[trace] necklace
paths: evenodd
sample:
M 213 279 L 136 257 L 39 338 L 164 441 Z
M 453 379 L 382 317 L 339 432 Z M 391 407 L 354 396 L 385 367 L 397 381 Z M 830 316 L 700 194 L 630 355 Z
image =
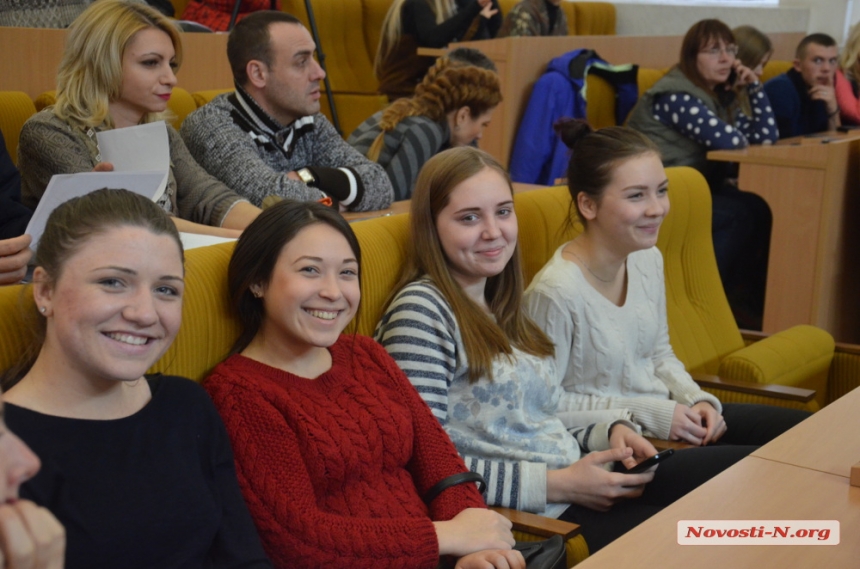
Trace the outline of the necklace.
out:
M 570 247 L 566 247 L 564 250 L 568 252 L 577 258 L 591 275 L 601 282 L 606 283 L 610 283 L 614 281 L 614 279 L 605 279 L 601 277 L 592 270 L 582 257 L 581 257 Z

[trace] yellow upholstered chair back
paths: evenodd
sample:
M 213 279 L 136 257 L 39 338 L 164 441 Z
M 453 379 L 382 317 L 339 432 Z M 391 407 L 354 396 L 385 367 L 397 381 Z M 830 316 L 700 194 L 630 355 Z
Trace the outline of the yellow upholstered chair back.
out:
M 762 82 L 765 82 L 776 76 L 786 72 L 793 67 L 793 61 L 777 60 L 772 60 L 767 63 L 763 71 Z
M 607 2 L 561 2 L 567 14 L 571 34 L 580 35 L 616 35 L 616 9 L 614 4 Z
M 360 307 L 357 316 L 351 324 L 348 331 L 371 336 L 384 311 L 386 301 L 400 277 L 400 272 L 406 260 L 409 237 L 409 214 L 403 214 L 353 223 L 353 228 L 361 246 L 362 257 L 361 278 L 362 294 Z
M 202 107 L 216 97 L 224 93 L 232 92 L 235 89 L 214 89 L 210 90 L 197 91 L 191 94 L 197 108 Z
M 664 256 L 667 299 L 667 310 L 671 344 L 676 354 L 691 372 L 716 374 L 722 357 L 742 348 L 744 344 L 723 290 L 715 259 L 711 230 L 711 196 L 706 182 L 699 172 L 690 168 L 667 168 L 671 209 L 660 231 L 658 246 Z
M 19 136 L 24 123 L 37 111 L 33 102 L 26 93 L 18 91 L 0 91 L 0 130 L 5 140 L 6 148 L 13 162 L 17 164 L 17 152 Z
M 172 92 L 171 97 L 168 103 L 168 107 L 174 115 L 174 119 L 171 121 L 174 128 L 179 129 L 186 116 L 197 109 L 197 105 L 192 95 L 186 90 L 179 87 L 175 87 Z
M 640 67 L 638 70 L 637 79 L 637 83 L 640 96 L 650 89 L 653 85 L 669 71 L 672 67 L 659 69 L 651 68 L 644 68 Z
M 331 87 L 334 92 L 343 91 L 362 93 L 375 93 L 378 87 L 378 83 L 373 73 L 373 65 L 366 44 L 363 20 L 363 6 L 359 0 L 310 0 L 320 34 L 320 39 L 326 58 L 325 62 Z
M 175 13 L 175 17 L 180 20 L 186 7 L 190 0 L 171 0 L 171 4 L 173 5 Z
M 190 93 L 186 90 L 179 87 L 175 87 L 168 103 L 168 109 L 173 115 L 172 120 L 170 122 L 174 128 L 179 129 L 186 116 L 195 110 L 198 106 Z M 51 90 L 41 94 L 34 100 L 35 108 L 39 111 L 56 103 L 56 90 Z
M 602 77 L 589 73 L 586 77 L 586 119 L 591 126 L 596 129 L 616 125 L 615 107 L 616 95 L 614 87 Z
M 503 17 L 506 17 L 511 10 L 512 10 L 514 6 L 520 2 L 520 0 L 497 0 Z
M 389 9 L 394 0 L 361 0 L 363 15 L 363 29 L 366 48 L 370 57 L 371 65 L 374 62 L 382 33 L 382 26 Z

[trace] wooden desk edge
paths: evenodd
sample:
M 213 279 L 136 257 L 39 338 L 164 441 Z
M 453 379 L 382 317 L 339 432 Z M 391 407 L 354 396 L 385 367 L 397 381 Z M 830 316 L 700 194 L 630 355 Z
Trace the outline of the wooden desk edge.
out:
M 788 166 L 798 168 L 817 169 L 821 169 L 825 166 L 821 162 L 797 160 L 779 157 L 770 157 L 761 152 L 756 152 L 750 153 L 748 148 L 738 150 L 721 150 L 711 151 L 707 153 L 708 160 L 742 163 L 760 164 L 778 166 Z

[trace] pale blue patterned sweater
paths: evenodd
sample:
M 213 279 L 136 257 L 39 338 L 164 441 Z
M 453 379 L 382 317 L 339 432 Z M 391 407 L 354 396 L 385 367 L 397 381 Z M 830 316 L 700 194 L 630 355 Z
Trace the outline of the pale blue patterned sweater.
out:
M 392 302 L 376 330 L 376 338 L 392 356 L 419 392 L 449 435 L 470 469 L 483 475 L 488 485 L 485 495 L 488 504 L 535 512 L 557 517 L 569 504 L 546 504 L 546 471 L 567 467 L 580 458 L 582 451 L 609 449 L 609 429 L 615 419 L 628 419 L 631 415 L 625 410 L 597 413 L 564 413 L 568 407 L 566 391 L 560 385 L 553 358 L 540 358 L 516 350 L 512 358 L 501 356 L 493 363 L 493 380 L 483 379 L 473 383 L 468 380 L 468 365 L 459 327 L 448 303 L 431 281 L 425 278 L 405 286 Z M 631 422 L 624 423 L 635 429 Z

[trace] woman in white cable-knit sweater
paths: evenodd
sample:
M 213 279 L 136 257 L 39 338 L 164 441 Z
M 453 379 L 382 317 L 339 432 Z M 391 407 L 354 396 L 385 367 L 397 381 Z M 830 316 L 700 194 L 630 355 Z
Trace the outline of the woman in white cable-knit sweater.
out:
M 669 212 L 668 182 L 657 148 L 643 135 L 629 128 L 614 127 L 593 131 L 585 122 L 569 120 L 556 126 L 572 153 L 567 182 L 573 199 L 571 220 L 578 219 L 586 228 L 579 237 L 561 246 L 534 279 L 525 295 L 525 309 L 555 344 L 555 358 L 563 387 L 575 397 L 581 410 L 626 408 L 647 434 L 702 446 L 716 442 L 751 445 L 763 444 L 809 416 L 805 412 L 761 405 L 722 405 L 716 397 L 700 389 L 676 357 L 669 342 L 662 255 L 655 246 L 662 221 Z

